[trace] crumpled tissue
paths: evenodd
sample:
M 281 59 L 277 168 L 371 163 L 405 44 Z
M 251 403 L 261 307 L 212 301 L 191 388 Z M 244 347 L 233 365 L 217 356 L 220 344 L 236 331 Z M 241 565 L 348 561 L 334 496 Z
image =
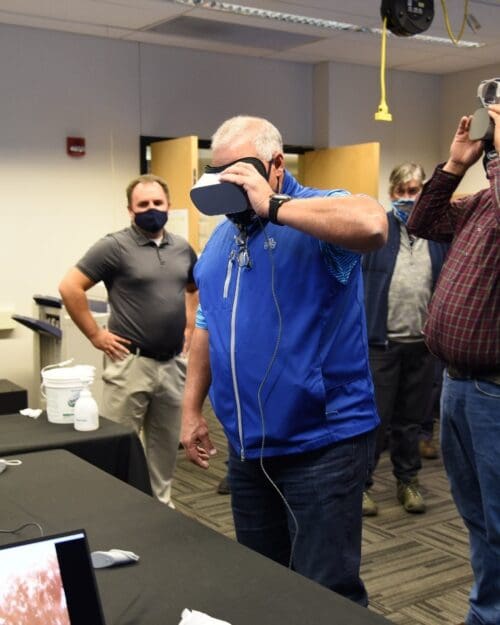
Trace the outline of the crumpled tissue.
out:
M 37 419 L 41 414 L 43 409 L 37 409 L 27 408 L 19 411 L 23 416 L 26 416 Z
M 205 613 L 194 610 L 184 609 L 181 614 L 181 620 L 179 625 L 231 625 L 230 623 L 211 617 Z
M 119 549 L 112 549 L 108 551 L 93 551 L 91 554 L 91 559 L 93 568 L 105 568 L 117 565 L 127 564 L 138 561 L 140 559 L 138 555 L 133 552 Z

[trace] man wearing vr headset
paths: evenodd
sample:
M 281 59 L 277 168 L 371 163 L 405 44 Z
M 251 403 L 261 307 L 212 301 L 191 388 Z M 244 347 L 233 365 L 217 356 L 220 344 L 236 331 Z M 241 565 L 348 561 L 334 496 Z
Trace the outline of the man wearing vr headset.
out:
M 448 161 L 437 167 L 432 177 L 425 185 L 408 222 L 408 230 L 417 236 L 452 243 L 430 306 L 428 320 L 424 328 L 425 339 L 430 350 L 446 363 L 441 402 L 441 443 L 443 459 L 456 505 L 469 531 L 471 558 L 474 580 L 469 599 L 470 607 L 466 620 L 467 625 L 492 625 L 500 622 L 500 314 L 500 132 L 500 97 L 493 104 L 486 102 L 486 109 L 493 124 L 491 136 L 481 140 L 474 131 L 472 117 L 462 117 L 451 145 Z M 479 160 L 483 151 L 488 187 L 473 195 L 452 200 L 453 194 L 468 169 Z M 486 81 L 491 94 L 491 83 L 500 81 Z
M 219 171 L 220 184 L 229 183 L 244 191 L 250 205 L 249 211 L 234 215 L 217 227 L 198 261 L 194 276 L 200 291 L 200 307 L 192 341 L 183 408 L 182 442 L 191 461 L 206 469 L 215 450 L 201 409 L 207 392 L 229 442 L 229 474 L 233 514 L 238 541 L 361 604 L 367 606 L 367 594 L 359 575 L 363 486 L 373 457 L 374 431 L 378 422 L 368 361 L 360 254 L 383 245 L 387 235 L 387 216 L 377 201 L 367 196 L 353 196 L 344 191 L 322 191 L 301 186 L 285 169 L 282 140 L 279 131 L 265 119 L 241 116 L 225 121 L 212 138 L 213 162 L 212 173 Z M 203 211 L 211 209 L 210 193 L 196 205 Z M 231 205 L 220 207 L 220 212 L 230 214 Z

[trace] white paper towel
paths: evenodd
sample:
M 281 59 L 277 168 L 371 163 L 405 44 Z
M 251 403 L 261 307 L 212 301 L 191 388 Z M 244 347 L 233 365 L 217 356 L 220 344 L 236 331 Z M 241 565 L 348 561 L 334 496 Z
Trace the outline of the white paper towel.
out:
M 184 609 L 181 615 L 181 620 L 179 625 L 231 625 L 230 623 L 212 617 L 202 612 L 194 610 Z

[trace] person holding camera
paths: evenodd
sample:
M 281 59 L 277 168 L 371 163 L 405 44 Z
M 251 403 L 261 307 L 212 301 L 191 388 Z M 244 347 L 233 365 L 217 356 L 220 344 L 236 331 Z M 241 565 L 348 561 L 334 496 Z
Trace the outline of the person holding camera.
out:
M 465 622 L 469 625 L 491 625 L 500 623 L 500 347 L 500 157 L 500 102 L 486 107 L 494 126 L 491 140 L 472 140 L 470 134 L 472 117 L 462 116 L 452 142 L 447 163 L 438 166 L 430 180 L 426 182 L 408 222 L 409 233 L 432 240 L 452 242 L 432 300 L 424 330 L 426 342 L 430 350 L 446 363 L 441 400 L 441 450 L 453 497 L 469 533 L 471 560 L 474 580 L 469 599 L 469 611 Z M 479 160 L 483 151 L 488 187 L 472 195 L 456 199 L 451 197 L 468 169 Z
M 206 469 L 215 451 L 202 410 L 203 401 L 210 388 L 210 400 L 229 442 L 229 480 L 237 541 L 362 605 L 367 605 L 367 594 L 360 576 L 362 488 L 373 457 L 374 431 L 378 421 L 368 360 L 360 255 L 386 243 L 387 221 L 384 210 L 375 199 L 342 191 L 323 191 L 301 186 L 285 168 L 282 138 L 276 127 L 263 118 L 239 116 L 225 121 L 212 137 L 212 165 L 208 171 L 219 175 L 220 181 L 244 188 L 251 209 L 233 214 L 216 228 L 197 263 L 194 276 L 200 292 L 200 306 L 193 335 L 183 406 L 182 442 L 189 460 Z

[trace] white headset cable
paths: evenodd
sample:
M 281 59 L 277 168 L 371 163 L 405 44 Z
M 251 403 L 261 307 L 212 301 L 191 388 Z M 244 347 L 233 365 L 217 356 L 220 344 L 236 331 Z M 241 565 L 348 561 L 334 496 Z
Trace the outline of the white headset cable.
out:
M 280 308 L 275 289 L 275 265 L 271 242 L 265 230 L 265 228 L 260 218 L 258 218 L 259 224 L 263 232 L 266 241 L 271 263 L 271 291 L 278 317 L 278 333 L 274 349 L 265 373 L 257 391 L 257 398 L 261 420 L 262 439 L 259 460 L 261 469 L 266 478 L 282 500 L 292 519 L 294 525 L 295 531 L 291 544 L 288 568 L 292 568 L 294 554 L 297 540 L 299 533 L 299 524 L 295 515 L 289 503 L 284 495 L 268 473 L 264 466 L 265 433 L 265 420 L 261 394 L 276 359 L 281 340 L 282 332 L 282 317 Z
M 0 534 L 16 534 L 27 527 L 33 526 L 37 527 L 40 533 L 40 536 L 44 536 L 44 531 L 41 525 L 35 522 L 28 522 L 16 528 L 12 529 L 0 529 Z

